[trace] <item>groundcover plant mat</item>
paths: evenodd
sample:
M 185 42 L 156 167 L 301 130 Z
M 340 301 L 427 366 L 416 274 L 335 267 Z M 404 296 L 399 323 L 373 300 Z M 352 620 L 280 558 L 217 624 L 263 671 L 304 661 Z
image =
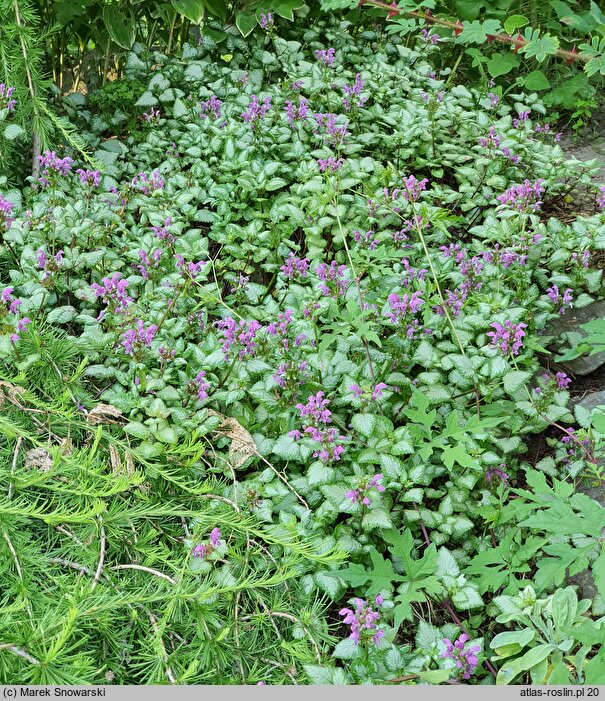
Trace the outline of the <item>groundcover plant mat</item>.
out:
M 585 474 L 599 480 L 603 420 L 569 404 L 573 380 L 555 360 L 554 342 L 574 346 L 578 335 L 556 340 L 552 320 L 603 298 L 604 190 L 591 181 L 592 166 L 566 159 L 537 95 L 465 88 L 439 66 L 440 41 L 425 31 L 412 42 L 325 21 L 282 37 L 267 18 L 264 34 L 244 41 L 233 34 L 217 46 L 207 35 L 174 58 L 136 48 L 127 58 L 125 79 L 142 83 L 137 131 L 124 132 L 125 114 L 93 113 L 82 96 L 67 97 L 70 116 L 91 148 L 91 161 L 61 150 L 41 154 L 39 174 L 19 193 L 0 179 L 0 469 L 5 487 L 0 503 L 0 680 L 16 683 L 222 684 L 495 683 L 605 683 L 603 510 L 598 501 L 575 490 Z M 588 600 L 569 578 L 587 570 L 595 586 Z

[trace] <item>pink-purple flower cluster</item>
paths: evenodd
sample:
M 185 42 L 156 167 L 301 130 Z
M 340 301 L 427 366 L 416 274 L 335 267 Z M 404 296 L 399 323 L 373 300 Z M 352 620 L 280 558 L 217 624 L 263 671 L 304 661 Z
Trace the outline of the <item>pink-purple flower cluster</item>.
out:
M 80 181 L 83 185 L 91 185 L 91 187 L 98 187 L 100 183 L 100 171 L 96 170 L 91 170 L 77 169 L 76 172 L 79 177 Z
M 481 650 L 480 646 L 476 645 L 467 646 L 467 642 L 470 640 L 468 635 L 463 633 L 453 644 L 448 638 L 444 638 L 442 642 L 445 646 L 445 650 L 441 655 L 442 658 L 448 658 L 454 660 L 459 675 L 465 680 L 469 680 L 474 673 L 478 664 L 478 654 Z
M 605 209 L 605 186 L 600 186 L 600 193 L 597 198 L 597 204 L 601 209 Z
M 283 266 L 280 268 L 284 275 L 288 279 L 292 279 L 298 276 L 303 277 L 307 277 L 310 264 L 310 259 L 297 257 L 292 251 L 289 255 L 285 261 Z
M 127 289 L 129 284 L 127 280 L 122 278 L 121 273 L 116 272 L 110 277 L 104 277 L 100 284 L 94 282 L 91 286 L 95 293 L 97 298 L 101 298 L 106 307 L 98 317 L 99 319 L 109 310 L 116 313 L 123 313 L 133 300 L 128 294 Z
M 12 294 L 14 288 L 10 286 L 3 289 L 0 293 L 0 302 L 3 306 L 0 306 L 0 318 L 9 313 L 19 316 L 19 308 L 22 304 L 22 300 L 15 298 Z M 28 317 L 23 317 L 25 318 L 15 320 L 17 321 L 15 332 L 9 338 L 14 345 L 20 338 L 19 334 L 32 322 Z
M 144 112 L 143 117 L 147 123 L 153 123 L 159 120 L 160 116 L 160 110 L 153 107 L 151 107 L 149 113 Z
M 149 176 L 144 172 L 141 172 L 134 176 L 130 184 L 132 188 L 137 190 L 147 195 L 151 194 L 151 192 L 158 190 L 163 190 L 165 186 L 165 181 L 159 170 L 156 169 L 151 172 Z
M 257 348 L 256 337 L 257 332 L 262 328 L 260 323 L 255 320 L 248 322 L 240 319 L 239 324 L 231 316 L 217 322 L 216 326 L 220 330 L 221 334 L 220 344 L 226 359 L 229 359 L 233 347 L 237 345 L 241 346 L 238 355 L 240 360 L 247 356 L 254 356 Z
M 439 42 L 440 36 L 436 33 L 431 33 L 426 29 L 421 29 L 421 37 L 428 43 L 435 45 Z
M 375 384 L 374 388 L 365 392 L 359 385 L 355 384 L 348 387 L 355 397 L 363 397 L 366 402 L 372 402 L 383 396 L 383 390 L 388 389 L 388 387 L 385 383 L 382 382 Z
M 308 365 L 307 361 L 288 361 L 280 363 L 277 372 L 272 376 L 276 383 L 283 389 L 293 389 L 302 384 L 308 379 Z
M 167 217 L 165 220 L 163 225 L 153 226 L 151 227 L 152 235 L 162 241 L 166 242 L 170 246 L 174 243 L 175 239 L 174 235 L 169 231 L 172 221 L 171 217 Z
M 309 114 L 308 101 L 305 97 L 299 97 L 299 104 L 296 106 L 291 100 L 287 100 L 285 104 L 285 110 L 289 125 L 293 127 L 296 122 L 304 122 L 307 118 Z
M 296 405 L 303 420 L 303 430 L 292 430 L 288 435 L 295 440 L 299 440 L 303 437 L 303 433 L 309 435 L 313 442 L 317 443 L 317 448 L 312 456 L 326 463 L 339 460 L 345 448 L 336 441 L 346 440 L 344 436 L 339 436 L 336 428 L 326 428 L 331 422 L 331 412 L 328 408 L 329 401 L 323 397 L 325 392 L 321 391 L 309 397 L 306 405 L 300 403 Z
M 571 288 L 567 288 L 561 295 L 558 286 L 553 284 L 552 287 L 548 288 L 546 292 L 549 298 L 558 308 L 558 313 L 563 314 L 566 308 L 571 306 L 573 299 L 573 291 Z
M 343 105 L 346 110 L 361 108 L 367 100 L 367 97 L 361 95 L 363 89 L 364 83 L 359 73 L 356 74 L 354 85 L 349 85 L 347 84 L 343 85 L 343 89 L 345 96 L 343 99 Z
M 346 265 L 339 265 L 336 261 L 332 261 L 330 265 L 323 263 L 316 268 L 315 271 L 319 279 L 323 283 L 318 287 L 323 296 L 330 296 L 336 299 L 342 296 L 346 291 L 348 284 L 346 276 L 347 270 Z
M 4 225 L 4 227 L 8 230 L 14 221 L 14 217 L 12 215 L 12 211 L 14 208 L 14 203 L 10 201 L 0 194 L 0 220 Z
M 0 83 L 0 109 L 7 109 L 8 112 L 13 112 L 17 103 L 16 99 L 12 97 L 15 90 L 15 86 L 7 87 L 4 83 Z
M 362 234 L 360 231 L 356 230 L 353 232 L 354 240 L 362 247 L 367 248 L 370 250 L 374 250 L 377 246 L 379 242 L 375 237 L 375 233 L 372 229 Z
M 335 48 L 330 48 L 326 50 L 322 49 L 320 50 L 315 50 L 314 53 L 318 61 L 327 67 L 333 65 L 335 58 Z
M 194 557 L 204 557 L 212 552 L 221 545 L 221 540 L 222 536 L 218 527 L 214 527 L 211 531 L 208 544 L 201 543 L 195 546 L 192 552 Z
M 150 257 L 144 249 L 140 249 L 138 253 L 140 263 L 138 264 L 133 263 L 131 264 L 134 269 L 139 271 L 140 275 L 146 280 L 149 279 L 150 269 L 157 269 L 163 252 L 161 249 L 157 248 L 152 252 Z
M 43 154 L 37 157 L 41 169 L 41 173 L 37 181 L 42 187 L 46 187 L 50 183 L 58 176 L 64 176 L 69 173 L 74 162 L 73 159 L 68 156 L 61 158 L 58 157 L 55 151 L 46 150 Z
M 506 320 L 503 325 L 497 322 L 493 322 L 490 326 L 496 330 L 487 334 L 492 340 L 492 345 L 499 347 L 503 355 L 507 355 L 511 353 L 514 355 L 518 355 L 523 343 L 523 338 L 526 334 L 524 330 L 528 325 L 524 323 L 513 324 L 510 320 Z
M 331 113 L 315 113 L 314 117 L 317 127 L 313 133 L 319 135 L 333 147 L 338 149 L 344 142 L 349 134 L 348 129 L 348 123 L 341 124 L 337 124 L 338 115 Z M 320 130 L 324 130 L 322 134 Z
M 505 472 L 504 468 L 506 468 L 506 463 L 501 463 L 499 467 L 492 467 L 488 468 L 485 474 L 485 478 L 487 483 L 491 485 L 498 485 L 502 483 L 506 485 L 509 480 L 509 475 Z
M 540 198 L 544 191 L 544 179 L 537 179 L 533 184 L 527 178 L 523 184 L 514 185 L 496 198 L 503 205 L 507 205 L 515 209 L 520 212 L 535 211 L 543 204 Z
M 215 120 L 221 118 L 221 111 L 222 101 L 213 94 L 208 100 L 199 102 L 199 106 L 200 110 L 199 115 L 202 120 L 208 117 L 210 112 Z
M 259 21 L 260 26 L 263 30 L 268 31 L 274 24 L 274 19 L 272 13 L 266 13 L 268 14 L 261 13 Z
M 375 489 L 379 493 L 383 492 L 386 488 L 380 483 L 383 479 L 383 474 L 377 474 L 370 479 L 361 480 L 357 485 L 356 489 L 350 490 L 346 493 L 345 497 L 351 500 L 352 504 L 360 503 L 364 506 L 368 506 L 371 504 L 371 500 L 368 494 L 371 489 Z
M 370 640 L 377 645 L 384 636 L 384 631 L 378 628 L 378 623 L 380 620 L 380 612 L 376 611 L 363 599 L 357 598 L 353 600 L 354 610 L 347 608 L 343 608 L 338 614 L 344 617 L 343 623 L 349 626 L 350 630 L 350 637 L 356 645 Z M 378 607 L 382 602 L 382 598 L 379 594 L 375 600 Z
M 252 94 L 246 111 L 242 112 L 241 115 L 245 122 L 249 124 L 253 128 L 257 128 L 259 124 L 263 121 L 265 117 L 271 108 L 271 96 L 266 96 L 261 103 L 255 94 Z
M 133 355 L 138 351 L 144 348 L 149 348 L 156 334 L 158 327 L 154 323 L 146 327 L 142 319 L 137 319 L 134 327 L 126 330 L 122 335 L 122 339 L 121 344 L 128 355 Z
M 175 258 L 177 267 L 183 275 L 195 279 L 207 263 L 201 260 L 197 262 L 186 262 L 184 258 L 179 254 L 175 254 L 174 257 Z
M 387 301 L 389 305 L 389 309 L 387 315 L 392 323 L 397 323 L 408 318 L 412 314 L 416 314 L 425 302 L 421 297 L 421 291 L 416 291 L 410 294 L 404 292 L 403 297 L 396 293 L 393 293 L 388 296 Z
M 200 371 L 192 381 L 197 394 L 198 400 L 202 401 L 208 398 L 208 391 L 210 388 L 210 383 L 206 381 L 206 375 L 205 371 Z
M 344 163 L 344 158 L 335 159 L 332 157 L 330 157 L 326 159 L 319 159 L 317 160 L 319 168 L 322 173 L 333 173 L 341 169 Z

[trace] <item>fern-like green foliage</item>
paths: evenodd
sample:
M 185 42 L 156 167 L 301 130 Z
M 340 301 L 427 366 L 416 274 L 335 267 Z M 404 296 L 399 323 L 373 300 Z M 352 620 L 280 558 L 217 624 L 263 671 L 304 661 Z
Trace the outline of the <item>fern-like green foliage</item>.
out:
M 42 28 L 32 0 L 0 0 L 0 81 L 9 86 L 14 86 L 17 103 L 12 126 L 20 127 L 30 138 L 31 149 L 23 149 L 24 135 L 16 139 L 15 132 L 4 133 L 0 130 L 0 165 L 5 173 L 10 173 L 16 169 L 17 174 L 24 175 L 30 170 L 28 161 L 23 158 L 27 153 L 32 155 L 31 170 L 37 173 L 37 155 L 44 149 L 58 143 L 64 143 L 77 150 L 87 160 L 84 150 L 84 143 L 66 119 L 57 115 L 48 104 L 48 97 L 53 83 L 44 75 L 45 45 L 50 29 Z
M 53 394 L 37 384 L 59 381 L 52 373 L 70 373 L 77 379 L 79 363 L 72 357 L 58 370 L 47 360 L 24 369 L 28 388 L 7 376 L 0 379 L 0 508 L 0 683 L 69 684 L 108 683 L 135 684 L 307 682 L 304 665 L 321 663 L 331 640 L 323 602 L 303 592 L 298 581 L 311 564 L 337 565 L 339 553 L 320 551 L 313 542 L 303 542 L 288 528 L 267 527 L 220 495 L 220 486 L 204 472 L 199 457 L 205 450 L 196 437 L 167 451 L 161 462 L 142 457 L 116 422 L 104 414 L 81 414 L 67 392 L 55 400 L 40 398 Z M 221 556 L 207 559 L 193 556 L 193 545 L 206 541 L 213 527 L 221 528 Z M 48 341 L 56 352 L 62 341 L 56 338 Z

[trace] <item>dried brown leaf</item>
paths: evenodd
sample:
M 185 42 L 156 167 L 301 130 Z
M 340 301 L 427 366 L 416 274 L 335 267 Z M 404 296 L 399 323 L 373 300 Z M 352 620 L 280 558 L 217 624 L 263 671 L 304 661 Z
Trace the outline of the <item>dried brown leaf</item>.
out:
M 51 470 L 53 466 L 53 461 L 49 453 L 43 448 L 33 448 L 26 452 L 24 462 L 25 467 L 29 469 L 38 469 L 43 472 L 47 472 Z
M 109 404 L 100 403 L 91 410 L 87 415 L 87 420 L 90 424 L 95 425 L 103 423 L 119 423 L 125 420 L 121 410 Z

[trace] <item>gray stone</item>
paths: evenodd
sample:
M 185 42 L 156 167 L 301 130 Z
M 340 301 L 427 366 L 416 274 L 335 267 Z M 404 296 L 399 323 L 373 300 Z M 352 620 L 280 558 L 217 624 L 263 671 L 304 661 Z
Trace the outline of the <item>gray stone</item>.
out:
M 549 323 L 544 331 L 545 335 L 557 337 L 569 333 L 574 333 L 584 337 L 588 334 L 579 326 L 597 318 L 605 318 L 605 300 L 599 300 L 579 309 L 567 309 L 560 317 Z M 561 363 L 568 371 L 576 375 L 587 375 L 605 364 L 605 353 L 601 352 L 591 356 L 585 356 Z M 557 340 L 556 345 L 559 349 L 562 345 L 561 340 Z
M 599 406 L 605 406 L 605 391 L 598 391 L 588 395 L 576 403 L 582 407 L 586 410 L 590 412 L 595 408 Z

